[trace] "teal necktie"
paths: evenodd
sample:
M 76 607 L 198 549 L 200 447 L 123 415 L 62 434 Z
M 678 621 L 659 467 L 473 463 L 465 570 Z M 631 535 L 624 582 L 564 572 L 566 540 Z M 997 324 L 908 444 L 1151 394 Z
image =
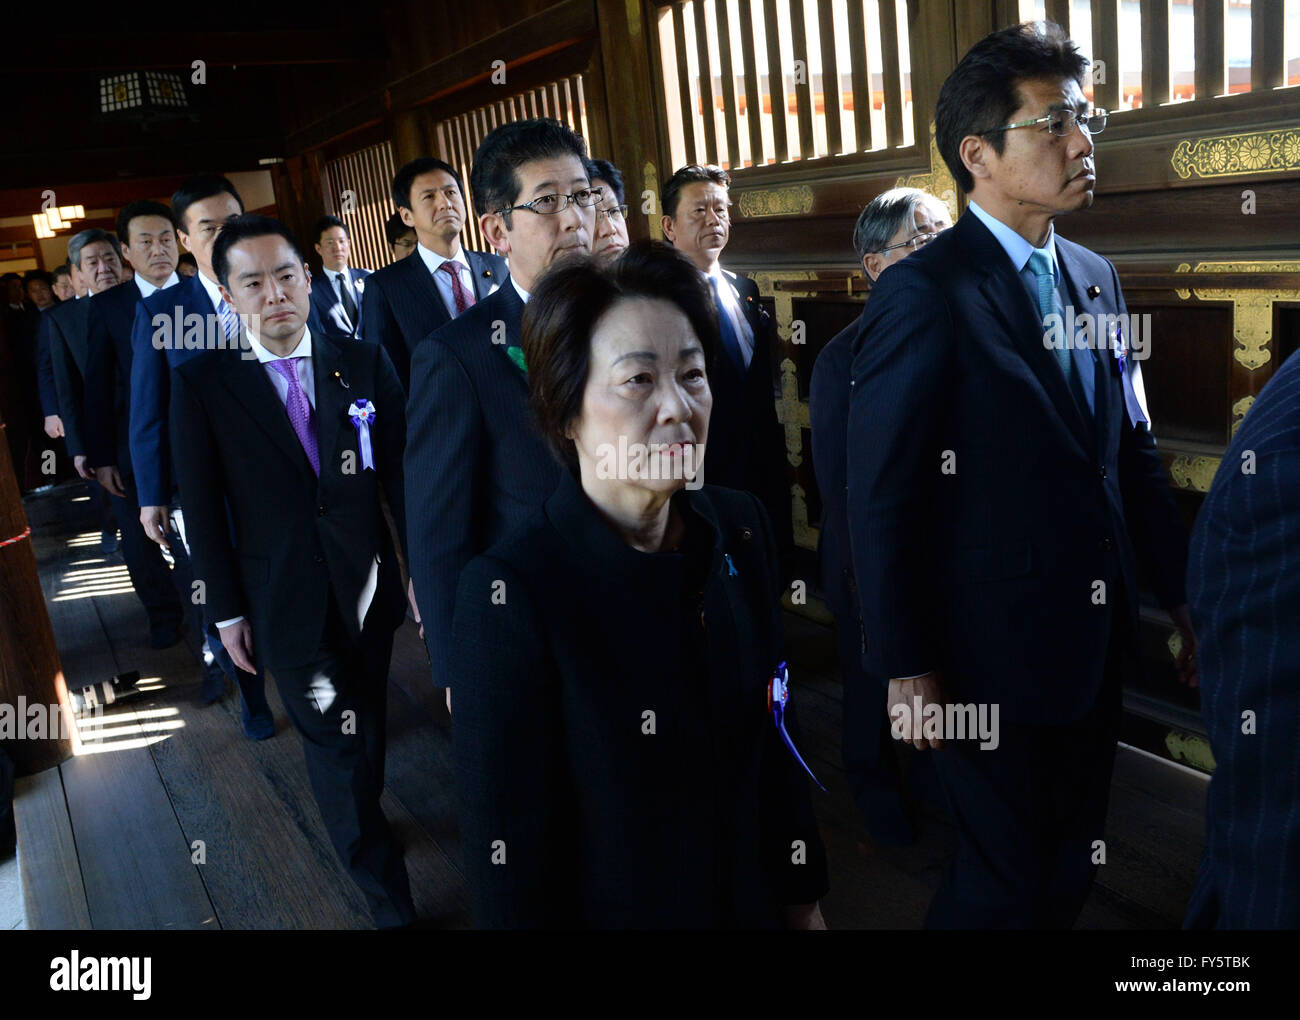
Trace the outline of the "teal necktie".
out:
M 1061 309 L 1057 301 L 1054 270 L 1052 258 L 1046 250 L 1034 249 L 1029 257 L 1028 266 L 1036 277 L 1037 291 L 1037 301 L 1041 319 L 1045 320 L 1052 313 L 1061 314 Z M 1077 371 L 1071 351 L 1063 344 L 1053 348 L 1053 352 L 1072 391 L 1075 387 Z

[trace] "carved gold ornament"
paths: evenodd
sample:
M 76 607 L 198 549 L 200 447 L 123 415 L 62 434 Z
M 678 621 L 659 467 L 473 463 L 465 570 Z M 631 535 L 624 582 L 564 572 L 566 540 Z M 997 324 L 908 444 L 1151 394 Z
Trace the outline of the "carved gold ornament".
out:
M 812 211 L 814 196 L 812 188 L 806 185 L 744 190 L 739 192 L 738 207 L 743 217 L 748 218 L 805 215 Z
M 1300 128 L 1293 128 L 1179 140 L 1170 158 L 1171 165 L 1183 180 L 1194 175 L 1203 178 L 1282 172 L 1300 169 Z
M 1274 303 L 1282 301 L 1300 301 L 1300 289 L 1267 289 L 1204 287 L 1196 286 L 1189 289 L 1179 289 L 1175 292 L 1185 301 L 1193 294 L 1201 301 L 1231 301 L 1233 306 L 1234 359 L 1253 372 L 1268 363 L 1272 357 L 1271 346 Z M 1185 263 L 1178 265 L 1176 272 L 1198 274 L 1231 273 L 1254 273 L 1269 274 L 1300 273 L 1300 261 L 1212 261 L 1197 263 L 1194 268 Z

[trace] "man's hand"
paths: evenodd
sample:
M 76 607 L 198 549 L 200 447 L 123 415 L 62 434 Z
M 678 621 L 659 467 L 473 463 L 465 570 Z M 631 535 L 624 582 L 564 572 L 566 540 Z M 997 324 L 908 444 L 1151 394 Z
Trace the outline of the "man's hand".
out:
M 163 506 L 148 506 L 141 507 L 139 521 L 148 538 L 170 552 L 168 535 L 169 519 L 168 508 Z
M 901 727 L 903 741 L 921 750 L 929 748 L 941 749 L 943 745 L 942 737 L 924 738 L 923 733 L 923 719 L 930 705 L 937 705 L 941 713 L 946 703 L 941 674 L 935 670 L 920 676 L 908 679 L 891 679 L 888 686 L 887 708 L 893 731 L 896 735 Z M 919 696 L 921 708 L 918 713 L 916 700 Z
M 791 930 L 828 930 L 820 909 L 820 903 L 816 901 L 810 904 L 786 905 L 785 910 L 786 927 Z
M 1172 610 L 1170 614 L 1181 636 L 1181 646 L 1176 662 L 1180 682 L 1191 688 L 1197 688 L 1199 684 L 1196 656 L 1197 640 L 1193 629 L 1188 605 L 1185 603 Z
M 44 430 L 47 436 L 52 439 L 64 437 L 65 434 L 63 424 L 59 415 L 49 415 L 44 418 Z
M 87 457 L 84 455 L 76 455 L 74 458 L 74 468 L 79 476 L 86 480 L 95 480 L 96 474 L 87 465 Z
M 111 494 L 120 498 L 125 497 L 125 491 L 117 465 L 108 465 L 101 467 L 95 467 L 94 473 L 98 483 Z
M 249 674 L 256 674 L 257 670 L 253 662 L 253 642 L 251 626 L 247 619 L 218 629 L 223 645 L 238 668 Z

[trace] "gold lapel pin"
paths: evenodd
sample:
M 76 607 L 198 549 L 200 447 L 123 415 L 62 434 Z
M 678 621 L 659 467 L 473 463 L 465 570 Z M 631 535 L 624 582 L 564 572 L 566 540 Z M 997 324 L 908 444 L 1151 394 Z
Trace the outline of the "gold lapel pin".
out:
M 1094 299 L 1100 295 L 1100 287 L 1094 284 L 1089 286 L 1086 293 L 1089 298 Z

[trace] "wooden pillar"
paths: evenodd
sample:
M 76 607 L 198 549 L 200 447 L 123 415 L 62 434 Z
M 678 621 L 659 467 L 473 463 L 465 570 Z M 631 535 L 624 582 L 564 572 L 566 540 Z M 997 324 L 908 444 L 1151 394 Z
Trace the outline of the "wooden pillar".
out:
M 604 108 L 605 127 L 600 133 L 608 142 L 608 149 L 601 145 L 602 137 L 590 138 L 591 156 L 610 160 L 623 172 L 629 215 L 629 235 L 633 239 L 659 236 L 658 189 L 675 168 L 658 166 L 660 145 L 654 113 L 656 107 L 650 64 L 652 26 L 644 14 L 642 3 L 625 0 L 597 0 L 597 15 L 600 32 L 600 64 L 601 88 L 594 97 Z M 654 192 L 653 213 L 642 213 L 644 190 Z
M 72 755 L 71 728 L 73 714 L 41 587 L 31 537 L 7 442 L 0 438 L 0 743 L 21 777 L 61 764 Z M 40 713 L 44 739 L 31 739 L 36 723 L 32 710 Z M 10 739 L 9 726 L 14 726 L 16 739 Z

